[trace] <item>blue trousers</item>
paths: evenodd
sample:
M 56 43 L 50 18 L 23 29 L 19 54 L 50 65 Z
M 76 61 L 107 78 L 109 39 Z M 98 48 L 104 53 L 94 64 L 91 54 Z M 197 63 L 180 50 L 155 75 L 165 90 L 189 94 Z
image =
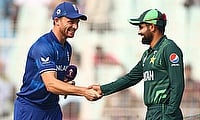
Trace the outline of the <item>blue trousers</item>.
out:
M 34 104 L 27 101 L 22 98 L 19 98 L 19 97 L 15 100 L 14 105 L 14 120 L 62 120 L 62 112 L 60 106 L 58 105 L 53 108 L 47 109 L 41 108 L 37 105 L 34 105 Z

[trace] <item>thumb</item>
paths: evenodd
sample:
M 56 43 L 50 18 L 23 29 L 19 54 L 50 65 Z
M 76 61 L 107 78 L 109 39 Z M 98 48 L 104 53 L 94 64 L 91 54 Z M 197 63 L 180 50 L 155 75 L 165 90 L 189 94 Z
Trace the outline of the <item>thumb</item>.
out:
M 88 89 L 92 89 L 96 86 L 99 86 L 101 84 L 94 84 L 89 86 L 88 85 Z
M 93 85 L 91 85 L 86 88 L 91 89 L 93 88 Z

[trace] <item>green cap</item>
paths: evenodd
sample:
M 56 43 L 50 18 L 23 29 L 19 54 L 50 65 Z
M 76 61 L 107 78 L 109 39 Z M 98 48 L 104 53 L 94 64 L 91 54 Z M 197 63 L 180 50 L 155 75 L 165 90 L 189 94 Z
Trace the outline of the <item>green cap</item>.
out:
M 150 9 L 146 11 L 138 18 L 136 19 L 129 19 L 129 23 L 133 25 L 138 25 L 142 23 L 149 23 L 154 24 L 158 26 L 165 27 L 166 25 L 166 20 L 167 22 L 166 15 L 163 13 L 162 13 L 156 9 Z

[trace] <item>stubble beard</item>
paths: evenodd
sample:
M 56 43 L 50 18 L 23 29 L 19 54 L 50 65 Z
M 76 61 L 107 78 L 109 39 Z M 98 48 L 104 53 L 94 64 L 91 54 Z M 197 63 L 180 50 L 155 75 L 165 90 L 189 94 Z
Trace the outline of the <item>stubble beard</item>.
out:
M 142 44 L 145 44 L 150 45 L 150 44 L 153 39 L 153 35 L 150 33 L 149 33 L 145 35 L 144 36 L 142 39 Z

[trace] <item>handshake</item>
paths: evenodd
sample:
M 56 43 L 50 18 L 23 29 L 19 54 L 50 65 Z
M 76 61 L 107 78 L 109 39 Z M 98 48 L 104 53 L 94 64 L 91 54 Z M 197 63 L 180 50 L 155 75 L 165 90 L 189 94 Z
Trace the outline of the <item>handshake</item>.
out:
M 84 95 L 87 100 L 91 101 L 95 101 L 103 97 L 103 94 L 101 90 L 100 85 L 93 85 L 89 86 L 85 92 L 85 95 Z
M 88 87 L 77 87 L 81 89 L 78 90 L 82 92 L 80 94 L 86 98 L 86 99 L 90 101 L 94 101 L 99 99 L 103 96 L 102 93 L 100 86 L 101 85 L 92 85 Z M 66 82 L 72 85 L 75 85 L 75 81 L 73 81 L 76 76 L 77 72 L 77 67 L 74 65 L 69 65 L 66 70 L 66 80 L 63 80 Z M 65 98 L 66 100 L 67 96 L 66 94 L 64 98 Z

